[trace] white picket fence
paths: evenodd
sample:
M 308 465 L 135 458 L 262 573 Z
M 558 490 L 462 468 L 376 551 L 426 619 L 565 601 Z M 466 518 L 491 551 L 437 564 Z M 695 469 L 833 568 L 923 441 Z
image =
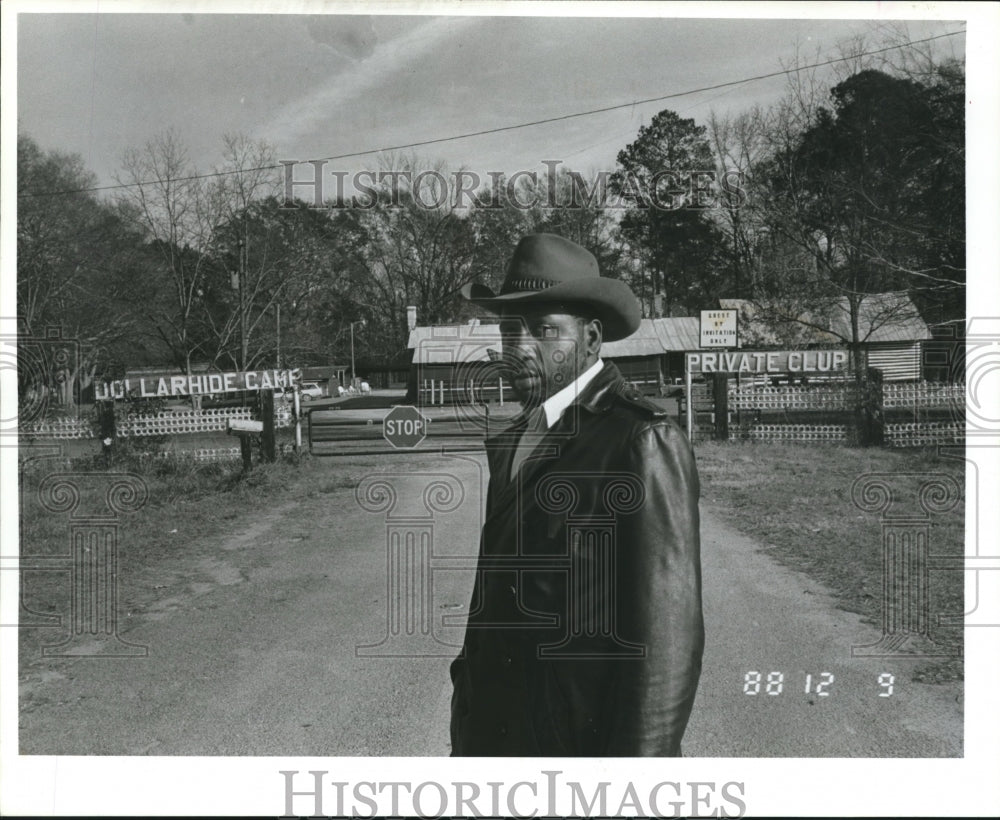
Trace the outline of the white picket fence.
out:
M 729 392 L 730 409 L 737 410 L 842 410 L 851 409 L 855 406 L 857 391 L 853 384 L 835 384 L 816 386 L 777 386 L 755 387 L 739 389 L 731 388 Z
M 749 435 L 751 439 L 763 441 L 802 442 L 834 442 L 843 443 L 848 440 L 848 429 L 846 425 L 780 424 L 754 424 L 749 427 Z
M 948 406 L 965 407 L 966 387 L 964 383 L 939 383 L 933 382 L 895 383 L 885 382 L 883 386 L 883 409 L 910 409 Z
M 965 440 L 965 430 L 966 426 L 964 421 L 953 421 L 949 422 L 939 422 L 887 424 L 884 430 L 885 441 L 886 445 L 896 447 L 910 447 L 955 444 L 963 444 Z
M 853 409 L 858 391 L 853 383 L 842 383 L 811 386 L 752 386 L 739 389 L 732 385 L 728 391 L 731 409 L 750 410 L 820 410 Z M 965 383 L 947 383 L 925 382 L 906 383 L 884 382 L 883 387 L 883 409 L 910 409 L 955 406 L 965 406 Z
M 94 426 L 88 421 L 81 419 L 54 419 L 18 425 L 18 431 L 20 435 L 46 439 L 56 439 L 60 440 L 73 439 L 87 439 L 95 437 Z
M 152 414 L 130 414 L 118 421 L 117 433 L 120 437 L 167 436 L 226 431 L 229 419 L 251 419 L 251 410 L 247 407 L 237 407 L 185 411 L 163 412 Z M 43 439 L 91 439 L 97 437 L 96 427 L 89 419 L 74 419 L 48 420 L 22 425 L 19 429 L 20 434 Z M 275 406 L 275 423 L 278 428 L 292 425 L 292 414 L 289 406 Z
M 962 443 L 965 437 L 964 414 L 966 387 L 964 383 L 914 382 L 908 383 L 884 382 L 882 396 L 883 411 L 914 410 L 914 421 L 909 423 L 890 423 L 885 425 L 885 445 L 893 447 L 904 447 Z M 802 386 L 751 384 L 738 388 L 731 382 L 729 389 L 729 411 L 853 411 L 857 403 L 857 388 L 852 382 L 828 383 Z M 850 434 L 849 425 L 825 424 L 775 424 L 751 423 L 743 433 L 756 440 L 767 441 L 846 442 Z M 953 418 L 949 420 L 919 420 L 920 412 L 929 409 L 950 410 Z M 699 437 L 711 436 L 711 427 L 700 426 Z M 710 395 L 705 388 L 701 401 L 711 403 Z

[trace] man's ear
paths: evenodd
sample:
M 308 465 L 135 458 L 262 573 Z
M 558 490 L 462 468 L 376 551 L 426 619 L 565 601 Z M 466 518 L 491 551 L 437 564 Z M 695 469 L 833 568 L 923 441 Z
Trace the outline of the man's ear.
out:
M 603 329 L 601 321 L 595 318 L 587 322 L 584 329 L 585 340 L 587 353 L 592 355 L 596 358 L 599 354 L 603 338 Z

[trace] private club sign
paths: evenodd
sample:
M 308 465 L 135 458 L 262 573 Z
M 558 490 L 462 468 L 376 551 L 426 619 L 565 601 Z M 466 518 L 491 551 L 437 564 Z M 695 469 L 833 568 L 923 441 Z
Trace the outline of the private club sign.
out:
M 95 388 L 95 399 L 99 401 L 106 400 L 123 399 L 129 396 L 136 398 L 167 398 L 181 396 L 206 395 L 244 391 L 256 391 L 292 388 L 301 378 L 301 369 L 283 369 L 204 373 L 188 375 L 171 373 L 135 375 L 119 381 L 96 383 Z
M 844 350 L 832 349 L 823 350 L 816 349 L 800 351 L 755 351 L 686 353 L 686 369 L 688 373 L 720 373 L 775 374 L 786 373 L 805 374 L 846 371 L 848 363 L 848 353 Z

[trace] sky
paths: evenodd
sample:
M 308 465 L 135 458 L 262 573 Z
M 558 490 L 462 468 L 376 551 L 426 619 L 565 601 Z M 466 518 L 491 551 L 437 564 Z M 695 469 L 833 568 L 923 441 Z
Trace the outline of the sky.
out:
M 17 29 L 17 127 L 45 148 L 80 154 L 100 185 L 114 184 L 125 150 L 141 147 L 155 135 L 173 128 L 186 146 L 193 165 L 202 172 L 221 166 L 223 134 L 241 133 L 272 142 L 278 159 L 310 160 L 469 133 L 677 93 L 781 70 L 797 58 L 810 63 L 837 56 L 838 43 L 858 35 L 882 45 L 874 20 L 604 18 L 466 16 L 52 13 L 21 13 Z M 554 159 L 582 171 L 613 170 L 616 155 L 657 112 L 667 107 L 704 125 L 709 112 L 735 113 L 777 100 L 787 83 L 779 77 L 549 124 L 414 148 L 421 163 L 487 172 L 541 169 L 541 160 Z M 963 21 L 907 21 L 911 40 L 965 28 Z M 376 156 L 334 161 L 327 167 L 353 171 L 377 166 Z M 964 55 L 964 35 L 937 41 L 942 52 Z

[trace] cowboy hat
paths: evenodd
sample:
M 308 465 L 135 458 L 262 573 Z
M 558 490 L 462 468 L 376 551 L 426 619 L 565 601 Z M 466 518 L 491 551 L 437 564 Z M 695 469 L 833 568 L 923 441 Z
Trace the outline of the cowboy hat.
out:
M 464 298 L 493 312 L 514 308 L 519 305 L 546 303 L 582 303 L 593 309 L 602 323 L 604 341 L 614 341 L 627 337 L 638 329 L 641 315 L 638 300 L 625 282 L 600 276 L 596 258 L 584 248 L 558 235 L 539 233 L 524 236 L 520 241 L 507 268 L 506 276 L 498 295 L 483 284 L 466 284 L 460 291 Z

